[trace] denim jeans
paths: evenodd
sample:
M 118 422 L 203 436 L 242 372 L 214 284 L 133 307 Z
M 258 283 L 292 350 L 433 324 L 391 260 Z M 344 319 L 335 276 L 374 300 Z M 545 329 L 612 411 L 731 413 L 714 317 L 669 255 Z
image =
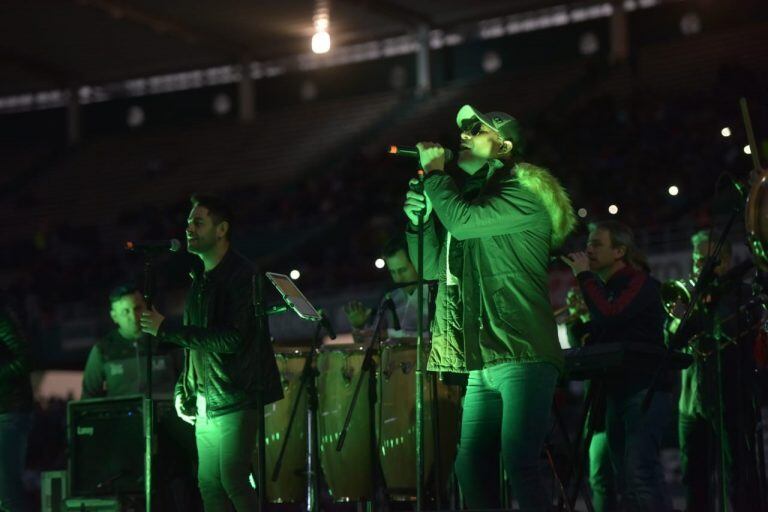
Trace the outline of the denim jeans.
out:
M 664 429 L 671 419 L 672 411 L 672 402 L 671 393 L 657 391 L 646 413 L 641 410 L 646 391 L 642 390 L 634 393 L 614 393 L 609 390 L 607 394 L 606 429 L 612 462 L 616 470 L 624 508 L 629 512 L 662 512 L 671 510 L 671 505 L 666 489 L 660 457 L 660 450 Z
M 197 415 L 195 431 L 199 462 L 198 473 L 198 483 L 206 512 L 228 511 L 231 503 L 237 512 L 246 512 L 256 510 L 258 503 L 257 493 L 250 484 L 249 479 L 252 466 L 252 455 L 255 447 L 257 428 L 256 410 L 242 410 L 208 419 L 205 415 Z
M 22 476 L 26 461 L 26 456 L 28 436 L 31 424 L 31 414 L 24 412 L 11 412 L 7 413 L 0 413 L 0 510 L 12 512 L 22 512 L 28 510 L 22 480 Z
M 499 458 L 500 454 L 515 497 L 522 511 L 542 511 L 551 508 L 551 499 L 541 481 L 539 463 L 548 425 L 548 420 L 558 374 L 557 369 L 549 363 L 505 363 L 470 372 L 464 404 L 460 442 L 455 467 L 466 506 L 471 509 L 490 509 L 501 508 L 499 481 Z
M 594 432 L 589 449 L 589 482 L 592 493 L 592 499 L 595 512 L 612 512 L 618 510 L 618 500 L 615 473 L 611 460 L 606 432 Z

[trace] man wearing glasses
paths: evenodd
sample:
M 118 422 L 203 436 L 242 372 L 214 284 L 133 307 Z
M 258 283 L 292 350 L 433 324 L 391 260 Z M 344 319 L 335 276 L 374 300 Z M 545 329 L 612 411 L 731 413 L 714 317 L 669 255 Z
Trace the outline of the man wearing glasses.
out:
M 552 504 L 540 480 L 538 463 L 547 428 L 549 412 L 559 371 L 564 365 L 549 297 L 547 269 L 551 251 L 561 244 L 576 224 L 569 197 L 554 176 L 544 169 L 521 161 L 522 137 L 517 120 L 503 112 L 482 113 L 467 104 L 458 111 L 457 122 L 462 132 L 458 165 L 467 175 L 461 184 L 445 171 L 445 151 L 440 145 L 425 142 L 418 144 L 421 165 L 425 173 L 423 193 L 411 189 L 407 194 L 404 211 L 409 220 L 407 235 L 412 259 L 416 262 L 418 213 L 425 210 L 424 278 L 439 281 L 428 370 L 469 374 L 462 424 L 461 440 L 455 465 L 467 509 L 501 509 L 499 486 L 499 453 L 521 511 L 547 510 Z

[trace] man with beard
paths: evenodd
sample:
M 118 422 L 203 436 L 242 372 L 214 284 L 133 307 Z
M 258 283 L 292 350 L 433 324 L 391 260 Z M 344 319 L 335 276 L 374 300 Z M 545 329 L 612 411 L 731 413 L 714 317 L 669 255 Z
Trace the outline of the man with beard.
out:
M 185 367 L 176 386 L 175 403 L 179 417 L 194 425 L 199 459 L 198 482 L 206 512 L 226 511 L 231 505 L 239 512 L 256 510 L 258 497 L 249 480 L 258 424 L 257 404 L 266 405 L 282 398 L 282 387 L 265 323 L 261 331 L 255 315 L 253 294 L 255 279 L 263 279 L 252 263 L 229 246 L 234 218 L 228 204 L 218 197 L 200 195 L 191 197 L 192 206 L 187 222 L 187 250 L 199 257 L 203 265 L 202 271 L 194 271 L 192 287 L 187 299 L 182 324 L 171 322 L 154 309 L 143 314 L 141 322 L 144 332 L 157 336 L 158 340 L 179 345 L 185 348 Z
M 386 315 L 384 324 L 387 328 L 387 334 L 390 339 L 415 338 L 417 334 L 417 288 L 418 274 L 409 257 L 407 244 L 405 238 L 401 236 L 390 241 L 384 248 L 382 255 L 395 287 L 392 291 L 387 294 L 384 300 L 392 300 L 392 310 Z M 366 324 L 370 324 L 372 310 L 363 306 L 360 301 L 350 301 L 343 309 L 353 330 L 353 337 L 356 342 L 363 342 L 370 338 L 372 328 L 366 331 Z M 425 320 L 428 315 L 428 305 L 429 287 L 425 283 L 424 288 L 425 303 L 423 308 Z

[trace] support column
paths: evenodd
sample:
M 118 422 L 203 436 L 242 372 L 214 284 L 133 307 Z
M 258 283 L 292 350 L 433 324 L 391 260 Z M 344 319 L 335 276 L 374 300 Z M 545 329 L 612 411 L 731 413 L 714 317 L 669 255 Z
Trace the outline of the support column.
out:
M 418 46 L 416 56 L 416 95 L 420 97 L 428 95 L 431 91 L 431 74 L 430 51 L 430 29 L 428 25 L 423 23 L 418 26 L 416 38 Z
M 623 0 L 614 0 L 612 3 L 613 10 L 610 21 L 610 64 L 617 64 L 626 61 L 629 55 L 629 35 L 627 15 L 623 4 Z
M 242 123 L 247 124 L 252 122 L 254 118 L 255 106 L 255 92 L 254 81 L 250 72 L 250 59 L 244 58 L 241 63 L 240 69 L 241 71 L 241 76 L 239 84 L 239 118 Z
M 69 145 L 73 146 L 77 144 L 81 141 L 81 111 L 79 97 L 79 86 L 71 86 L 69 90 L 69 95 L 67 109 L 67 140 Z

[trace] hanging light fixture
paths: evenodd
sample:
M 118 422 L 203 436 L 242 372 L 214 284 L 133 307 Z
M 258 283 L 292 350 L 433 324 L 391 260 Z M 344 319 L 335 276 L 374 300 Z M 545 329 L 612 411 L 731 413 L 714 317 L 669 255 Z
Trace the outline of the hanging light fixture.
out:
M 313 21 L 315 32 L 311 41 L 311 47 L 313 52 L 317 54 L 322 54 L 326 53 L 330 50 L 331 42 L 329 31 L 329 0 L 316 0 Z

